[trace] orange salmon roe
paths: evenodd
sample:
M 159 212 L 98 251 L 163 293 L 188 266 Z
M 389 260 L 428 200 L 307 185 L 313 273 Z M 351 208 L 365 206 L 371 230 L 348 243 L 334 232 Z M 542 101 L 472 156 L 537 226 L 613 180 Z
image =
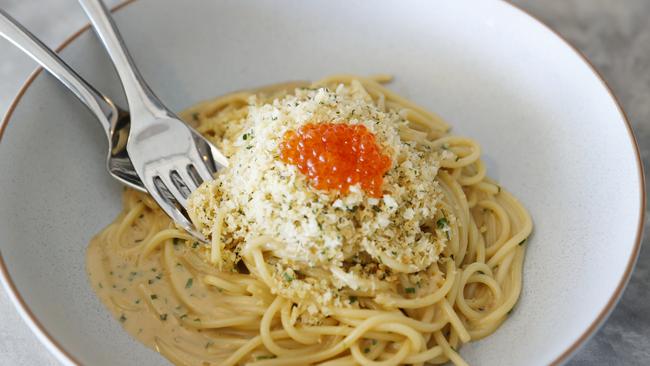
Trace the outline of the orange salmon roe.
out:
M 309 178 L 310 182 L 315 188 L 325 190 L 337 190 L 344 194 L 348 194 L 350 185 L 359 184 L 366 193 L 373 197 L 382 197 L 383 176 L 391 166 L 390 157 L 382 154 L 373 134 L 364 125 L 352 125 L 337 123 L 309 123 L 302 126 L 296 131 L 292 130 L 285 133 L 283 141 L 280 145 L 280 154 L 282 161 L 297 166 L 299 170 Z

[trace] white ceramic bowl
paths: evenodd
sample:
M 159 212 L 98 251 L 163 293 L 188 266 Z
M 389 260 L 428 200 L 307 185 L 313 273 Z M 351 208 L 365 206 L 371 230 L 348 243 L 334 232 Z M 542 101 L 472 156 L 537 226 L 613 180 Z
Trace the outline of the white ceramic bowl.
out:
M 523 293 L 514 313 L 493 336 L 462 348 L 462 355 L 473 365 L 540 365 L 563 362 L 599 326 L 614 305 L 629 276 L 638 250 L 643 212 L 643 184 L 638 152 L 628 123 L 607 87 L 586 61 L 554 33 L 528 15 L 502 1 L 319 1 L 215 1 L 137 0 L 118 10 L 114 16 L 146 79 L 167 105 L 178 111 L 195 102 L 234 90 L 289 80 L 312 79 L 339 72 L 362 74 L 390 73 L 397 77 L 391 88 L 446 118 L 458 133 L 480 141 L 490 174 L 514 193 L 530 210 L 536 226 L 525 261 Z M 65 364 L 108 365 L 160 365 L 164 359 L 130 338 L 102 307 L 87 283 L 83 262 L 88 239 L 111 221 L 120 208 L 120 186 L 104 172 L 105 138 L 90 114 L 50 76 L 42 72 L 29 79 L 4 121 L 0 157 L 0 247 L 3 259 L 2 280 L 18 309 L 38 336 Z M 81 31 L 62 47 L 62 56 L 107 95 L 120 96 L 120 88 L 105 53 L 91 32 Z

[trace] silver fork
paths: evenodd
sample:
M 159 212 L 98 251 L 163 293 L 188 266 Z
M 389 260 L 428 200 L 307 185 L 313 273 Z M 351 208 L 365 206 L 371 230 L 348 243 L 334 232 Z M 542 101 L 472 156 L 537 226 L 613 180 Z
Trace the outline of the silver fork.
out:
M 146 191 L 133 167 L 123 142 L 127 136 L 130 123 L 129 114 L 117 106 L 107 97 L 96 90 L 35 36 L 0 8 L 0 34 L 36 61 L 53 75 L 63 84 L 72 91 L 77 98 L 86 105 L 99 121 L 108 138 L 109 146 L 107 160 L 107 169 L 112 176 L 123 183 L 141 191 Z
M 210 143 L 197 132 L 183 122 L 162 103 L 146 84 L 136 67 L 105 5 L 100 0 L 79 0 L 99 37 L 107 50 L 122 83 L 131 115 L 130 128 L 126 148 L 132 163 L 144 186 L 159 205 L 176 223 L 198 238 L 204 239 L 195 229 L 186 212 L 188 195 L 204 181 L 211 180 L 216 172 L 228 165 L 227 159 Z

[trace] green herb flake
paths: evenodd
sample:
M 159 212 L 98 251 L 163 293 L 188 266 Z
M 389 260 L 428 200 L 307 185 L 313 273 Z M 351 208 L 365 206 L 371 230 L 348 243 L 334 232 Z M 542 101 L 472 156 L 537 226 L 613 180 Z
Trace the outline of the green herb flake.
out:
M 162 321 L 166 321 L 167 320 L 167 316 L 169 316 L 165 313 L 166 314 L 162 314 L 161 313 L 160 318 Z
M 527 238 L 523 239 L 520 243 L 519 241 L 518 245 L 523 245 L 527 240 Z
M 185 286 L 186 289 L 191 288 L 193 284 L 193 278 L 189 278 L 186 283 Z
M 373 205 L 372 208 L 375 212 L 381 212 L 381 208 L 379 206 L 375 205 Z
M 121 314 L 121 315 L 119 319 L 120 322 L 124 323 L 127 319 L 124 314 Z
M 155 294 L 151 294 L 153 295 L 150 295 L 150 298 L 153 300 L 155 300 L 159 297 Z
M 192 120 L 194 121 L 198 121 L 199 119 L 199 113 L 197 112 L 193 113 L 192 114 Z
M 363 352 L 365 353 L 369 353 L 370 352 L 370 348 L 366 347 L 368 348 L 365 348 Z
M 409 288 L 405 288 L 405 292 L 408 293 L 412 294 L 416 292 L 416 289 L 413 287 L 407 287 Z
M 448 227 L 448 222 L 446 218 L 444 217 L 438 220 L 437 221 L 437 226 L 439 229 L 443 229 L 447 227 Z
M 290 282 L 294 280 L 294 277 L 291 275 L 285 272 L 283 273 L 283 277 L 285 281 Z
M 358 299 L 357 296 L 350 296 L 349 299 L 349 303 L 352 304 L 356 302 L 357 302 Z
M 192 249 L 193 247 L 194 249 L 198 247 L 199 245 L 199 243 L 198 242 L 194 242 L 192 245 Z

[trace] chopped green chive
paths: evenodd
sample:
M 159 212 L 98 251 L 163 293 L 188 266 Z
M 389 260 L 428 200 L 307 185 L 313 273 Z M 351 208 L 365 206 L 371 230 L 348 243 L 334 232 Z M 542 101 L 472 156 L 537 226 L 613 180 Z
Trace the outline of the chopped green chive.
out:
M 284 280 L 288 282 L 290 282 L 294 280 L 294 277 L 289 274 L 285 272 L 284 271 L 283 276 Z
M 416 289 L 413 287 L 407 287 L 409 288 L 405 288 L 405 292 L 408 293 L 412 294 L 416 292 Z
M 160 318 L 162 321 L 166 321 L 167 320 L 167 316 L 169 316 L 165 313 L 166 314 L 162 314 L 161 313 Z
M 444 217 L 438 220 L 437 221 L 437 226 L 439 229 L 443 229 L 448 226 L 448 222 L 446 218 Z
M 349 303 L 352 304 L 356 302 L 357 302 L 358 299 L 357 296 L 350 296 L 349 299 Z
M 189 278 L 186 283 L 185 286 L 186 290 L 188 288 L 191 288 L 193 284 L 193 279 L 191 278 Z

